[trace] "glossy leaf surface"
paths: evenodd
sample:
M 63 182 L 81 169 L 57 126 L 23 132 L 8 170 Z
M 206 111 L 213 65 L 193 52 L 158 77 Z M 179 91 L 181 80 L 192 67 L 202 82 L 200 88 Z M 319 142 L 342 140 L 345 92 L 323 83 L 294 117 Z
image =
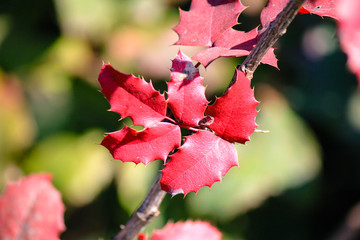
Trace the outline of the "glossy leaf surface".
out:
M 169 123 L 161 122 L 140 132 L 126 126 L 121 130 L 116 132 L 110 133 L 105 137 L 101 144 L 109 150 L 115 159 L 118 159 L 124 162 L 133 162 L 137 164 L 141 162 L 146 165 L 151 162 L 160 159 L 165 161 L 169 153 L 175 148 L 180 146 L 181 136 L 180 127 Z
M 213 47 L 206 49 L 202 50 L 192 57 L 193 60 L 200 62 L 203 66 L 207 67 L 211 62 L 220 57 L 234 57 L 247 56 L 250 52 L 255 46 L 259 39 L 257 28 L 247 33 L 230 28 L 222 35 L 215 42 Z M 271 65 L 277 68 L 277 60 L 274 54 L 274 49 L 270 48 L 262 60 L 262 63 Z
M 8 186 L 0 199 L 0 239 L 7 239 L 11 240 L 15 239 L 28 240 L 54 240 L 59 239 L 59 234 L 65 230 L 63 218 L 65 208 L 61 200 L 61 197 L 59 193 L 51 184 L 51 175 L 40 174 L 38 175 L 32 175 Z
M 169 107 L 172 111 L 176 120 L 182 125 L 189 126 L 197 126 L 199 121 L 204 118 L 204 112 L 207 106 L 208 101 L 206 100 L 205 93 L 205 88 L 202 83 L 204 79 L 199 74 L 199 70 L 192 65 L 191 59 L 181 52 L 180 51 L 172 62 L 171 75 L 171 80 L 168 84 L 168 101 Z
M 254 92 L 251 88 L 249 79 L 247 79 L 244 73 L 237 70 L 237 79 L 234 85 L 229 88 L 228 92 L 221 97 L 216 99 L 215 103 L 209 106 L 206 112 L 214 121 L 208 126 L 217 133 L 217 135 L 229 141 L 233 142 L 244 143 L 250 140 L 250 135 L 253 133 L 257 126 L 255 120 L 257 113 L 256 107 L 258 103 L 254 97 Z
M 146 82 L 145 80 L 134 76 L 121 73 L 116 70 L 110 65 L 103 65 L 98 80 L 102 88 L 101 92 L 105 95 L 111 106 L 110 110 L 119 113 L 122 118 L 130 117 L 135 125 L 140 125 L 146 127 L 150 126 L 164 119 L 166 112 L 167 103 L 166 102 L 164 96 L 154 89 L 151 83 Z
M 228 142 L 208 131 L 200 130 L 198 132 L 187 137 L 185 142 L 176 153 L 170 156 L 171 160 L 166 165 L 162 171 L 163 175 L 160 184 L 161 182 L 162 189 L 174 195 L 181 193 L 186 194 L 192 191 L 196 192 L 203 186 L 211 186 L 214 182 L 219 181 L 228 171 L 232 167 L 238 165 L 237 156 L 237 152 L 233 144 Z
M 190 11 L 186 11 L 180 10 L 180 23 L 173 29 L 178 33 L 179 39 L 175 44 L 181 45 L 200 46 L 211 46 L 221 34 L 231 27 L 237 24 L 237 18 L 239 15 L 245 8 L 239 0 L 193 0 L 191 4 Z

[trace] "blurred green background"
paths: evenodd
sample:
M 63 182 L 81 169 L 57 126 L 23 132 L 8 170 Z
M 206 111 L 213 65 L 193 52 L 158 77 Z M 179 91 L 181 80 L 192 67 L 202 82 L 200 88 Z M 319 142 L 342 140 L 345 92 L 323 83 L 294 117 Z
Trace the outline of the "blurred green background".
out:
M 120 71 L 144 76 L 147 80 L 152 79 L 156 88 L 165 91 L 171 62 L 179 48 L 191 57 L 199 48 L 194 47 L 172 46 L 178 36 L 170 29 L 178 23 L 178 7 L 188 10 L 190 1 L 160 0 L 31 0 L 0 1 L 0 191 L 9 182 L 34 172 L 51 172 L 54 177 L 53 183 L 61 192 L 67 209 L 65 219 L 67 230 L 62 234 L 61 239 L 110 239 L 141 202 L 160 168 L 161 162 L 152 163 L 145 167 L 113 160 L 107 150 L 99 145 L 105 132 L 115 131 L 122 127 L 118 114 L 106 111 L 110 106 L 99 91 L 100 87 L 96 80 L 103 62 L 110 63 Z M 276 46 L 280 71 L 268 66 L 261 65 L 253 78 L 257 99 L 261 100 L 257 122 L 261 130 L 269 130 L 269 133 L 254 133 L 248 145 L 237 145 L 240 167 L 231 169 L 221 183 L 215 183 L 211 189 L 205 187 L 195 194 L 167 196 L 161 207 L 161 214 L 145 231 L 150 234 L 154 228 L 161 228 L 169 221 L 192 219 L 208 220 L 222 231 L 225 240 L 298 240 L 327 239 L 336 240 L 359 239 L 360 217 L 359 203 L 360 199 L 360 97 L 355 76 L 346 69 L 346 56 L 339 48 L 334 20 L 313 15 L 298 16 Z M 209 99 L 222 93 L 232 77 L 235 68 L 244 58 L 216 60 L 207 70 L 200 69 L 207 85 L 207 95 Z M 240 16 L 241 30 L 249 30 L 259 25 L 259 14 L 266 1 L 260 0 L 242 1 L 250 7 Z

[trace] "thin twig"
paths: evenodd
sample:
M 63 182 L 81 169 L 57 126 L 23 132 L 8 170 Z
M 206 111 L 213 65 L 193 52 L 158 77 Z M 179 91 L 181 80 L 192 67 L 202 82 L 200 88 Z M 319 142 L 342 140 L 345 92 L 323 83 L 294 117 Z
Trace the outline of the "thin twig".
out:
M 161 173 L 157 177 L 155 181 L 145 199 L 141 206 L 137 210 L 131 217 L 126 224 L 118 234 L 111 239 L 114 240 L 131 240 L 135 238 L 138 234 L 148 223 L 152 221 L 154 217 L 158 216 L 160 212 L 158 209 L 166 194 L 166 192 L 162 190 L 160 185 Z
M 267 29 L 263 32 L 259 41 L 241 65 L 240 64 L 237 68 L 242 71 L 246 74 L 247 78 L 251 80 L 254 72 L 260 63 L 262 59 L 270 48 L 279 38 L 281 36 L 286 33 L 287 28 L 294 19 L 305 0 L 290 0 L 284 9 L 280 12 L 275 20 L 269 25 Z

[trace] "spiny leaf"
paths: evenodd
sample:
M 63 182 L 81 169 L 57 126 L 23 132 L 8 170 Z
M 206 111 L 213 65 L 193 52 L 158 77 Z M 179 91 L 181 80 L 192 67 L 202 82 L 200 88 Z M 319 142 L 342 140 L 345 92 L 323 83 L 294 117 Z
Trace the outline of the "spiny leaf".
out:
M 102 88 L 101 92 L 105 95 L 111 106 L 110 110 L 119 113 L 122 118 L 130 117 L 135 125 L 141 125 L 145 127 L 148 127 L 164 119 L 166 115 L 166 110 L 167 104 L 163 95 L 154 89 L 151 83 L 148 83 L 144 80 L 134 76 L 121 73 L 117 71 L 110 65 L 106 65 L 104 64 L 101 70 L 98 80 Z
M 122 130 L 108 134 L 103 140 L 101 144 L 109 150 L 115 159 L 118 159 L 124 162 L 133 162 L 137 164 L 141 162 L 146 165 L 150 162 L 160 159 L 165 161 L 169 153 L 175 148 L 180 146 L 181 140 L 181 136 L 180 127 L 169 123 L 161 122 L 141 131 L 137 131 L 126 126 Z
M 359 84 L 360 84 L 360 31 L 360 16 L 359 12 L 360 8 L 360 1 L 344 0 L 339 2 L 338 14 L 339 16 L 338 33 L 341 46 L 344 51 L 348 56 L 348 61 L 347 63 L 349 67 L 357 76 Z
M 256 107 L 258 104 L 254 97 L 254 93 L 250 86 L 250 80 L 246 78 L 245 74 L 238 70 L 236 71 L 237 77 L 235 84 L 229 88 L 229 90 L 221 97 L 216 99 L 215 103 L 209 106 L 206 112 L 214 121 L 208 126 L 217 133 L 217 135 L 229 141 L 243 143 L 250 140 L 250 135 L 253 133 L 257 126 L 255 120 L 257 113 Z
M 211 46 L 221 34 L 231 27 L 237 24 L 237 19 L 239 15 L 245 8 L 239 0 L 193 0 L 189 12 L 180 10 L 180 23 L 173 29 L 179 34 L 179 39 L 175 44 L 181 45 L 200 46 Z
M 59 193 L 51 184 L 51 175 L 40 174 L 38 175 L 32 175 L 19 181 L 19 182 L 10 184 L 6 189 L 3 195 L 0 199 L 0 239 L 43 240 L 55 240 L 59 239 L 59 234 L 65 230 L 63 218 L 65 208 L 61 200 L 61 197 Z
M 169 223 L 161 230 L 156 230 L 150 240 L 208 240 L 221 240 L 221 233 L 218 229 L 211 225 L 207 222 L 197 221 L 191 221 L 189 220 L 185 222 Z
M 169 107 L 172 111 L 176 120 L 183 126 L 197 126 L 199 121 L 204 118 L 204 112 L 207 106 L 208 101 L 206 100 L 205 93 L 205 88 L 202 83 L 204 79 L 199 74 L 199 70 L 192 65 L 191 59 L 180 51 L 172 62 L 171 75 L 171 80 L 168 84 L 168 101 Z
M 199 130 L 198 132 L 187 137 L 185 142 L 176 153 L 170 156 L 171 160 L 166 165 L 162 171 L 163 175 L 160 182 L 163 190 L 175 195 L 181 193 L 185 194 L 185 195 L 191 191 L 197 192 L 203 186 L 211 186 L 214 182 L 219 181 L 228 171 L 232 167 L 238 165 L 237 156 L 237 151 L 233 145 L 210 132 L 203 130 Z
M 257 43 L 259 39 L 257 28 L 247 33 L 230 28 L 222 35 L 215 41 L 213 47 L 206 49 L 202 50 L 192 57 L 193 60 L 200 62 L 203 66 L 207 67 L 211 62 L 220 57 L 234 57 L 247 56 Z M 262 63 L 271 65 L 277 68 L 277 60 L 274 54 L 274 49 L 270 48 L 262 60 Z

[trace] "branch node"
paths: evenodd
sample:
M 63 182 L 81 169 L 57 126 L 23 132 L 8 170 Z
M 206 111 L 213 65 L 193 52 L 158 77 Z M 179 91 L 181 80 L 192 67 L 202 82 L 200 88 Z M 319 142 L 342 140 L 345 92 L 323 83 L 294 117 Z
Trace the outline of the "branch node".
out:
M 147 220 L 146 216 L 144 216 L 146 215 L 140 212 L 136 212 L 137 217 L 143 222 L 146 222 Z
M 240 70 L 244 73 L 245 73 L 246 77 L 250 80 L 254 77 L 253 76 L 254 71 L 250 70 L 252 69 L 252 67 L 245 63 L 246 64 L 244 64 L 240 66 Z

